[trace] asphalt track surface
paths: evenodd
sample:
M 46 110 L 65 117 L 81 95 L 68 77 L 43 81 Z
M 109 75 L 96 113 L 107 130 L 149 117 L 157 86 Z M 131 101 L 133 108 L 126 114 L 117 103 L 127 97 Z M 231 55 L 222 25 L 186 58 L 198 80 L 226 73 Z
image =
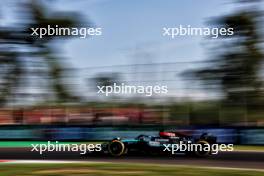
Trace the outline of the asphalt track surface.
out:
M 101 162 L 119 162 L 126 163 L 124 162 L 133 163 L 146 163 L 178 165 L 204 166 L 209 167 L 220 167 L 231 168 L 254 169 L 264 169 L 264 152 L 247 152 L 243 151 L 227 152 L 223 152 L 204 158 L 199 158 L 187 156 L 180 155 L 166 156 L 124 156 L 120 157 L 100 156 L 93 156 L 81 155 L 76 152 L 46 152 L 41 155 L 37 152 L 31 152 L 29 148 L 0 148 L 0 160 L 52 160 L 75 161 L 85 161 L 94 162 L 92 161 Z

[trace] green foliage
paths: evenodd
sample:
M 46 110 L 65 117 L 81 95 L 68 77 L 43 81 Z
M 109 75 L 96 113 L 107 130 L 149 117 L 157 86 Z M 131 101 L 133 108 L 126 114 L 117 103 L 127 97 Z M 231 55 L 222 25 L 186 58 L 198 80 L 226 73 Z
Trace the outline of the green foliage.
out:
M 0 27 L 0 41 L 1 39 L 0 48 L 0 67 L 1 71 L 0 73 L 1 77 L 0 90 L 0 106 L 3 106 L 13 101 L 12 97 L 16 96 L 15 93 L 21 89 L 25 89 L 21 84 L 27 82 L 27 78 L 25 76 L 29 70 L 26 62 L 30 62 L 34 64 L 33 60 L 27 61 L 23 58 L 29 58 L 34 59 L 38 62 L 44 62 L 48 70 L 44 78 L 48 80 L 51 89 L 54 94 L 55 102 L 60 102 L 77 101 L 78 97 L 72 95 L 68 88 L 63 81 L 65 69 L 63 67 L 61 60 L 57 57 L 52 49 L 53 41 L 63 38 L 63 39 L 70 36 L 46 36 L 41 39 L 36 36 L 31 36 L 32 32 L 30 28 L 38 28 L 57 25 L 61 27 L 78 27 L 81 21 L 77 14 L 62 12 L 55 13 L 36 0 L 30 0 L 21 5 L 22 10 L 18 12 L 20 17 L 18 22 L 17 27 Z M 39 79 L 43 79 L 43 77 L 39 77 Z
M 234 29 L 234 36 L 226 36 L 218 40 L 220 40 L 218 49 L 213 50 L 217 58 L 210 60 L 212 60 L 211 64 L 207 67 L 197 70 L 191 71 L 191 75 L 200 79 L 201 79 L 205 86 L 213 86 L 218 87 L 225 97 L 227 102 L 232 102 L 244 104 L 249 104 L 264 102 L 262 89 L 263 87 L 263 83 L 260 77 L 263 59 L 263 54 L 260 45 L 262 42 L 261 29 L 261 13 L 255 6 L 251 6 L 251 3 L 247 2 L 246 4 L 250 4 L 249 7 L 219 18 L 214 21 L 214 25 Z

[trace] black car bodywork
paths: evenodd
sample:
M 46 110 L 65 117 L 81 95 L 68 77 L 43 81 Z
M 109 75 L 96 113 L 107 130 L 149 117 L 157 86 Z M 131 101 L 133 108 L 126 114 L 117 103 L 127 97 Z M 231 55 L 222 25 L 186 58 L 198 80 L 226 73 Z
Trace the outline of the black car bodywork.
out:
M 163 155 L 168 155 L 172 154 L 170 149 L 165 150 L 165 146 L 169 146 L 171 147 L 175 144 L 192 144 L 211 145 L 216 143 L 216 137 L 205 133 L 198 136 L 200 137 L 195 137 L 189 134 L 181 132 L 174 132 L 168 131 L 170 132 L 160 132 L 158 136 L 139 135 L 139 136 L 133 139 L 127 139 L 115 138 L 108 142 L 102 144 L 102 151 L 107 154 L 111 154 L 113 156 L 118 156 L 130 154 L 135 153 L 133 154 L 137 154 L 156 155 L 154 154 Z M 211 151 L 206 151 L 200 150 L 202 151 L 187 151 L 183 152 L 181 151 L 177 153 L 182 153 L 194 155 L 199 156 L 207 156 L 211 154 Z

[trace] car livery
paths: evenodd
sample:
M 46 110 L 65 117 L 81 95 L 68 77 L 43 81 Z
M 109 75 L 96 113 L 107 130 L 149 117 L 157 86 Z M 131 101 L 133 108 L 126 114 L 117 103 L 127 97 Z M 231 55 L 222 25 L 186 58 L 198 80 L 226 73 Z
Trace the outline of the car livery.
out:
M 208 134 L 204 133 L 197 137 L 186 132 L 163 131 L 159 133 L 159 136 L 140 135 L 133 139 L 122 139 L 117 137 L 108 142 L 102 144 L 102 151 L 107 154 L 111 154 L 113 156 L 118 156 L 130 154 L 141 154 L 152 155 L 157 154 L 161 155 L 166 154 L 171 154 L 169 149 L 165 152 L 165 145 L 172 147 L 174 143 L 175 144 L 184 143 L 188 143 L 206 145 L 211 145 L 216 143 L 216 137 Z M 199 156 L 207 156 L 212 153 L 209 151 L 194 151 L 192 152 L 186 151 L 185 154 L 189 154 Z M 182 151 L 178 153 L 183 153 Z

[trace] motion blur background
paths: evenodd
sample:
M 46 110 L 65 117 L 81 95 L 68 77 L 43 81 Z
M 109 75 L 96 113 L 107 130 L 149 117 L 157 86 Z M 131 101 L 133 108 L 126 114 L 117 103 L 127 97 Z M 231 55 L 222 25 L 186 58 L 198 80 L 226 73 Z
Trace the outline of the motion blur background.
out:
M 260 0 L 224 0 L 213 0 L 203 4 L 199 1 L 156 1 L 138 0 L 132 1 L 92 0 L 88 1 L 50 0 L 43 1 L 39 0 L 11 0 L 7 2 L 0 2 L 0 135 L 0 140 L 107 140 L 115 136 L 128 137 L 133 137 L 141 133 L 156 134 L 163 129 L 193 130 L 194 132 L 207 131 L 218 136 L 220 143 L 251 144 L 264 145 L 264 116 L 263 27 L 263 13 L 264 3 Z M 181 36 L 171 39 L 163 36 L 163 27 L 177 27 L 181 24 L 196 27 L 229 27 L 234 28 L 234 35 L 214 39 L 201 36 Z M 41 39 L 36 36 L 32 36 L 30 28 L 47 27 L 47 25 L 65 27 L 101 27 L 103 32 L 102 36 L 92 36 L 85 39 L 68 36 L 47 36 Z M 144 86 L 164 85 L 168 86 L 168 94 L 162 95 L 156 94 L 150 97 L 135 94 L 106 96 L 98 93 L 97 86 L 110 86 L 114 83 L 123 83 L 127 85 Z

